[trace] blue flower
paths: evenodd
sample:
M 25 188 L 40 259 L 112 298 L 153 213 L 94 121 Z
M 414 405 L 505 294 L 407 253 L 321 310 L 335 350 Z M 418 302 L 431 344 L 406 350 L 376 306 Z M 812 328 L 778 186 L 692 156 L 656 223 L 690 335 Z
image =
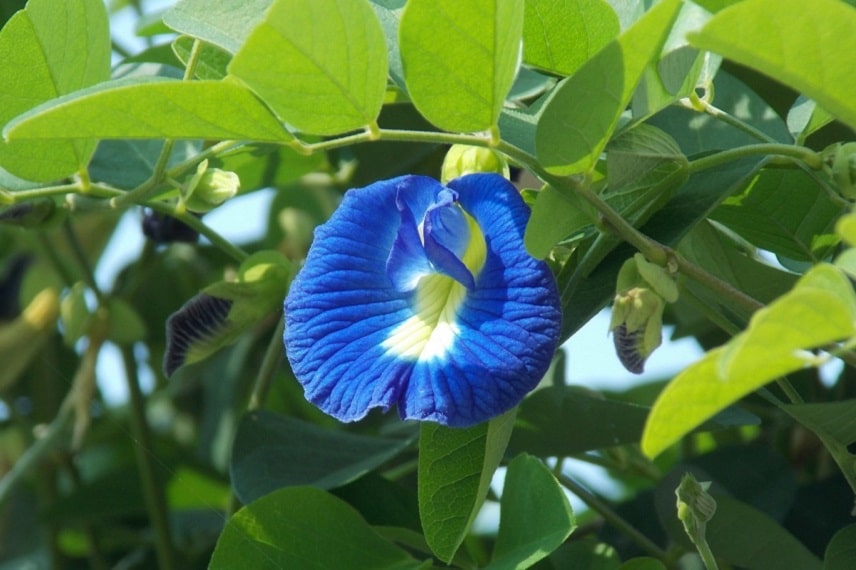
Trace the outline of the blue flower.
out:
M 357 421 L 375 407 L 387 410 L 395 404 L 404 419 L 424 420 L 462 427 L 485 421 L 514 407 L 544 376 L 557 346 L 561 316 L 555 280 L 546 264 L 529 256 L 522 242 L 530 211 L 512 184 L 497 174 L 470 174 L 443 185 L 427 176 L 404 176 L 348 191 L 330 221 L 318 227 L 304 266 L 293 282 L 285 302 L 286 328 L 284 338 L 288 357 L 308 400 L 341 421 Z

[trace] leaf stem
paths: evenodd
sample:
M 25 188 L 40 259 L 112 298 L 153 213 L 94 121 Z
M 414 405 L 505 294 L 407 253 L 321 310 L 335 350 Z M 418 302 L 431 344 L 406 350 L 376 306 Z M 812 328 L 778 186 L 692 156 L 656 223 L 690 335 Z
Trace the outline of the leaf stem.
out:
M 273 334 L 270 340 L 257 375 L 247 408 L 248 411 L 258 410 L 263 407 L 270 389 L 272 380 L 282 359 L 283 352 L 282 343 L 282 338 L 284 330 L 284 317 L 280 317 Z
M 692 174 L 703 170 L 712 168 L 747 157 L 762 155 L 778 155 L 792 158 L 803 163 L 809 167 L 816 170 L 822 168 L 823 160 L 820 154 L 806 147 L 779 143 L 761 143 L 753 145 L 748 145 L 725 150 L 690 161 L 689 166 L 689 173 Z
M 617 513 L 606 503 L 590 492 L 571 478 L 559 472 L 555 474 L 560 482 L 588 506 L 603 517 L 604 519 L 626 535 L 645 551 L 665 563 L 669 558 L 666 552 Z
M 744 132 L 750 136 L 766 143 L 776 143 L 777 141 L 772 137 L 748 123 L 723 110 L 716 107 L 703 99 L 694 98 L 692 108 L 701 111 L 726 124 Z
M 170 570 L 176 568 L 168 517 L 168 508 L 163 487 L 159 483 L 153 459 L 153 441 L 146 417 L 144 397 L 140 388 L 137 370 L 137 363 L 130 346 L 123 346 L 121 351 L 129 393 L 131 429 L 136 442 L 135 451 L 141 477 L 146 506 L 155 535 L 155 546 L 159 568 Z

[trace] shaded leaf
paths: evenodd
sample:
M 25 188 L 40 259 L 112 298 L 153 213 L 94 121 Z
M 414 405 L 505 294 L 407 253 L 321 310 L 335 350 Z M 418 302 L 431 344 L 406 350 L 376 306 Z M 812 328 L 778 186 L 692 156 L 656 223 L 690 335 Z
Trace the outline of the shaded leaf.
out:
M 270 6 L 273 0 L 221 0 L 213 3 L 207 0 L 183 0 L 176 3 L 163 14 L 163 20 L 166 25 L 179 32 L 204 40 L 222 48 L 231 53 L 236 53 L 252 30 L 262 19 L 266 9 Z
M 823 570 L 848 570 L 856 566 L 856 524 L 852 524 L 837 532 L 830 541 L 827 546 L 824 558 Z
M 321 135 L 334 135 L 374 124 L 380 111 L 386 89 L 388 68 L 386 44 L 381 26 L 373 10 L 364 0 L 275 0 L 259 25 L 255 28 L 229 64 L 229 73 L 240 79 L 261 97 L 280 118 L 302 132 Z
M 795 260 L 816 262 L 825 257 L 838 240 L 834 235 L 834 223 L 842 211 L 809 174 L 799 169 L 765 169 L 742 191 L 729 197 L 712 213 L 712 218 L 728 226 L 756 246 Z
M 383 464 L 411 445 L 416 437 L 397 439 L 370 437 L 327 429 L 289 417 L 261 411 L 246 414 L 239 424 L 233 445 L 230 474 L 235 493 L 243 503 L 249 503 L 281 487 L 308 485 L 325 489 L 335 488 L 350 482 Z
M 523 24 L 523 0 L 475 0 L 464 2 L 453 0 L 409 0 L 402 16 L 400 27 L 400 46 L 408 92 L 416 107 L 432 124 L 444 130 L 469 132 L 487 130 L 495 127 L 505 99 L 512 85 L 518 61 Z M 437 41 L 440 29 L 444 37 L 442 41 Z
M 294 487 L 275 491 L 244 507 L 230 518 L 217 543 L 209 566 L 212 570 L 242 568 L 251 568 L 259 570 L 289 568 L 313 568 L 335 570 L 372 570 L 417 568 L 420 564 L 406 552 L 377 534 L 353 508 L 326 492 L 312 487 Z
M 560 546 L 577 526 L 569 503 L 562 489 L 549 469 L 539 459 L 523 454 L 515 458 L 508 466 L 501 503 L 500 525 L 492 561 L 486 568 L 493 570 L 520 569 L 527 568 Z
M 452 428 L 430 423 L 423 423 L 420 431 L 418 479 L 420 514 L 426 540 L 436 556 L 448 564 L 460 546 L 487 494 L 492 476 L 503 455 L 514 424 L 514 409 L 490 421 L 465 429 Z

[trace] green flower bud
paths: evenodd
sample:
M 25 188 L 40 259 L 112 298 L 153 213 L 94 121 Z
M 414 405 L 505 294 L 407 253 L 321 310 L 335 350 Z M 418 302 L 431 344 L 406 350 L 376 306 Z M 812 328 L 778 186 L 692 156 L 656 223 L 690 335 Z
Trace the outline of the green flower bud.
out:
M 501 174 L 506 178 L 510 178 L 510 172 L 508 164 L 504 157 L 491 149 L 467 145 L 455 144 L 449 150 L 444 160 L 441 171 L 441 182 L 444 184 L 449 181 L 467 174 L 482 172 L 491 172 Z
M 677 499 L 677 514 L 684 527 L 686 533 L 698 550 L 708 568 L 716 568 L 715 561 L 706 540 L 706 525 L 714 516 L 716 509 L 716 501 L 707 491 L 711 482 L 699 482 L 689 473 L 685 473 L 675 491 Z
M 208 163 L 206 159 L 198 165 L 197 172 L 186 182 L 184 194 L 184 202 L 187 209 L 197 213 L 204 213 L 210 210 L 236 195 L 240 188 L 240 179 L 236 173 L 215 168 L 208 168 Z
M 662 342 L 662 318 L 666 302 L 673 302 L 677 300 L 678 290 L 673 278 L 666 269 L 648 261 L 638 252 L 633 258 L 627 260 L 620 269 L 617 280 L 617 293 L 613 303 L 610 330 L 612 334 L 617 356 L 628 371 L 639 374 L 644 371 L 644 362 Z

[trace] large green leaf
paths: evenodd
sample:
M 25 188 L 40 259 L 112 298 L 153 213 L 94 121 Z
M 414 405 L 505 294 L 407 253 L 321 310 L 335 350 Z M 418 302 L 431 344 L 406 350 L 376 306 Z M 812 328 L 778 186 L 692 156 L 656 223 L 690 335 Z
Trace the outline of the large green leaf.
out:
M 107 79 L 110 65 L 110 41 L 106 11 L 102 0 L 70 0 L 60 5 L 50 0 L 31 0 L 24 11 L 19 12 L 9 20 L 0 32 L 0 109 L 0 125 L 5 125 L 14 117 L 45 101 Z M 48 181 L 69 175 L 85 167 L 95 149 L 95 141 L 65 141 L 47 140 L 38 142 L 0 142 L 0 165 L 17 176 L 38 181 Z
M 653 8 L 632 27 L 586 62 L 577 72 L 560 83 L 545 106 L 536 133 L 537 154 L 542 164 L 554 174 L 572 174 L 591 170 L 608 141 L 632 95 L 649 61 L 660 52 L 669 29 L 681 6 L 680 0 L 664 0 Z
M 856 127 L 856 106 L 851 95 L 856 91 L 856 77 L 849 54 L 856 53 L 856 10 L 837 0 L 814 0 L 809 9 L 803 0 L 747 0 L 718 12 L 700 32 L 689 34 L 690 41 L 699 48 L 716 52 L 734 61 L 753 68 L 781 81 L 813 99 L 825 109 L 852 127 Z
M 378 438 L 325 429 L 296 419 L 267 412 L 253 412 L 243 417 L 238 427 L 233 446 L 230 469 L 232 484 L 236 494 L 243 503 L 248 503 L 281 487 L 307 485 L 328 489 L 344 485 L 386 462 L 412 444 L 415 438 L 400 439 Z
M 324 491 L 309 487 L 293 487 L 273 492 L 239 510 L 228 522 L 216 545 L 209 567 L 213 570 L 231 570 L 235 568 L 252 568 L 256 570 L 277 570 L 285 568 L 301 568 L 323 570 L 402 570 L 419 567 L 421 563 L 397 546 L 378 535 L 352 507 Z
M 525 232 L 524 243 L 530 255 L 539 259 L 545 259 L 555 244 L 561 240 L 594 224 L 596 219 L 596 214 L 591 206 L 575 194 L 568 194 L 559 191 L 550 186 L 546 186 L 539 191 Z
M 550 470 L 538 459 L 522 453 L 509 464 L 502 493 L 501 505 L 500 526 L 491 563 L 486 567 L 490 570 L 517 570 L 527 568 L 560 546 L 577 526 L 571 507 L 563 490 Z
M 754 315 L 747 330 L 734 338 L 727 344 L 709 352 L 699 361 L 683 371 L 661 393 L 651 411 L 642 438 L 642 449 L 648 456 L 655 456 L 712 415 L 776 378 L 809 365 L 813 362 L 809 349 L 856 335 L 856 297 L 847 278 L 832 265 L 818 265 L 804 275 L 792 291 Z
M 4 133 L 10 140 L 63 138 L 69 139 L 90 138 L 126 138 L 230 139 L 286 142 L 292 138 L 266 106 L 245 87 L 229 81 L 177 81 L 141 77 L 113 81 L 48 102 L 24 114 L 8 124 Z
M 514 410 L 490 421 L 465 429 L 456 429 L 429 423 L 422 424 L 419 443 L 418 489 L 419 493 L 420 515 L 427 543 L 438 558 L 448 563 L 454 556 L 466 535 L 487 494 L 492 476 L 503 455 L 514 424 Z
M 828 543 L 824 558 L 823 570 L 848 570 L 856 566 L 856 524 L 852 524 L 837 532 Z
M 400 24 L 400 48 L 408 91 L 417 109 L 434 125 L 448 131 L 484 131 L 495 127 L 505 99 L 512 85 L 517 65 L 523 24 L 523 0 L 408 0 Z
M 713 214 L 713 219 L 723 223 L 758 247 L 795 260 L 816 262 L 823 258 L 838 241 L 834 234 L 834 222 L 842 211 L 811 176 L 803 170 L 785 169 L 765 169 L 741 192 L 727 198 Z
M 386 44 L 381 26 L 375 13 L 365 0 L 275 0 L 261 22 L 234 56 L 228 68 L 229 72 L 246 83 L 286 122 L 306 134 L 333 135 L 375 124 L 386 90 L 388 68 Z
M 508 448 L 510 453 L 527 452 L 541 457 L 566 456 L 603 448 L 639 442 L 641 437 L 650 408 L 636 404 L 605 398 L 578 386 L 561 386 L 538 390 L 524 400 L 519 409 L 516 423 Z M 735 407 L 727 410 L 702 425 L 700 429 L 711 430 L 758 423 L 758 418 Z
M 557 74 L 566 75 L 572 74 L 590 58 L 619 34 L 619 22 L 614 10 L 603 0 L 526 0 L 523 31 L 524 61 L 528 64 Z
M 206 41 L 222 48 L 233 54 L 238 50 L 255 26 L 262 20 L 265 11 L 274 0 L 220 0 L 213 2 L 206 0 L 182 0 L 163 13 L 163 20 L 166 25 L 179 32 Z

